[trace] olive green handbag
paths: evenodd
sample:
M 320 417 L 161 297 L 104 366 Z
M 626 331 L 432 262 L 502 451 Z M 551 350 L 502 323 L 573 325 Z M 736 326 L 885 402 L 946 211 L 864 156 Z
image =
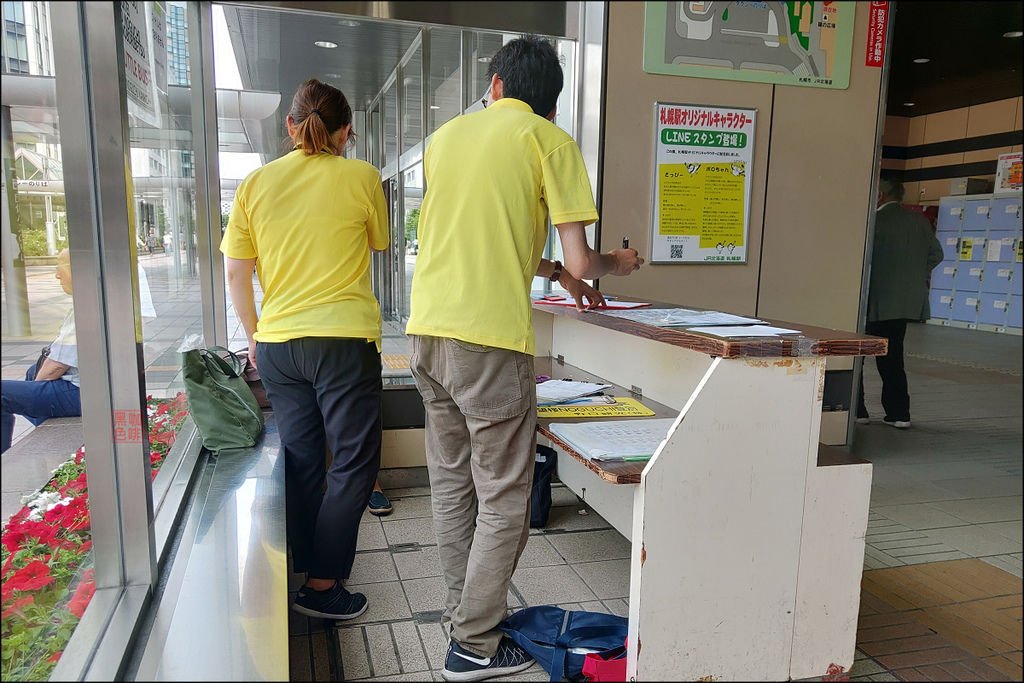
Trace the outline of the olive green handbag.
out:
M 223 347 L 215 346 L 208 349 L 200 347 L 182 351 L 183 378 L 191 416 L 198 428 L 204 447 L 214 452 L 232 448 L 249 447 L 255 444 L 262 432 L 264 423 L 263 415 L 252 392 L 244 379 L 244 363 L 237 355 Z

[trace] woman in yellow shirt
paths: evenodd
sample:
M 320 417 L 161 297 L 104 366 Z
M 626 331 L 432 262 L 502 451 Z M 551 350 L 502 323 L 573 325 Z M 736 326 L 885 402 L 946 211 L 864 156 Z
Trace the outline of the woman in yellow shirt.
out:
M 360 519 L 371 495 L 380 464 L 381 422 L 381 314 L 370 285 L 370 251 L 388 248 L 388 215 L 379 172 L 369 164 L 341 155 L 352 134 L 352 111 L 342 91 L 314 79 L 303 83 L 295 94 L 286 124 L 296 150 L 252 172 L 238 188 L 222 244 L 232 302 L 249 339 L 250 357 L 255 359 L 274 412 L 285 459 L 288 537 L 296 570 L 309 576 L 292 608 L 303 614 L 330 619 L 352 619 L 367 610 L 366 597 L 343 588 L 353 563 Z M 260 313 L 256 310 L 252 280 L 254 268 L 264 294 Z M 329 446 L 334 455 L 323 494 L 324 454 Z

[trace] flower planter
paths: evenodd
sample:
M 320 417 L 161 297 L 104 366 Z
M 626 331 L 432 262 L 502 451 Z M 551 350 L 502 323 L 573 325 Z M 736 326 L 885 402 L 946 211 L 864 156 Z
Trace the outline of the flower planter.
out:
M 85 465 L 86 453 L 84 445 L 53 472 L 52 478 L 39 491 L 23 498 L 23 506 L 4 526 L 2 534 L 2 643 L 4 680 L 47 680 L 95 591 L 91 552 L 92 541 L 88 501 L 88 485 Z M 154 479 L 189 412 L 185 395 L 180 393 L 172 399 L 147 398 L 151 475 Z

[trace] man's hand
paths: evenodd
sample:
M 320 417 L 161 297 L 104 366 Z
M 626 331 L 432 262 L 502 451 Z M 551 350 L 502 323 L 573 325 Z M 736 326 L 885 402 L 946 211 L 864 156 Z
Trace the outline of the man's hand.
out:
M 588 310 L 605 305 L 605 300 L 602 294 L 597 290 L 583 281 L 575 278 L 564 269 L 559 279 L 559 284 L 575 299 L 577 309 L 581 311 Z M 584 297 L 589 302 L 584 304 Z
M 618 276 L 627 276 L 639 269 L 644 262 L 643 258 L 639 257 L 637 250 L 630 248 L 612 250 L 609 254 L 615 261 L 615 265 L 610 274 Z

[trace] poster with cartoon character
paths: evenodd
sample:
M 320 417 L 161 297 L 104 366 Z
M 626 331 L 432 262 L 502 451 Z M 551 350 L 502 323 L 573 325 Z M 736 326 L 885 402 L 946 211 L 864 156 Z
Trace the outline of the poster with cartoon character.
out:
M 749 228 L 749 210 L 756 110 L 658 103 L 655 108 L 656 120 L 655 179 L 652 203 L 652 233 L 650 261 L 656 264 L 710 263 L 715 264 L 745 263 Z

